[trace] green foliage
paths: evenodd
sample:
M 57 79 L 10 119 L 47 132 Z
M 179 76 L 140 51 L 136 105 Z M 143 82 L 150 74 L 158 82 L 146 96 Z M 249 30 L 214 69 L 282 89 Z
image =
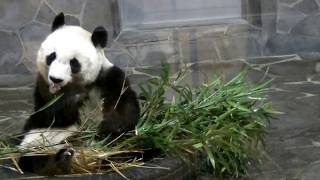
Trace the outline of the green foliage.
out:
M 266 95 L 268 82 L 260 85 L 254 86 L 248 83 L 245 79 L 245 73 L 241 73 L 228 82 L 224 84 L 221 80 L 217 79 L 209 83 L 205 83 L 198 87 L 191 87 L 182 83 L 187 72 L 181 72 L 174 78 L 170 78 L 168 67 L 163 64 L 160 76 L 149 80 L 140 85 L 142 99 L 141 104 L 142 112 L 140 120 L 135 131 L 130 133 L 113 147 L 121 149 L 143 149 L 156 148 L 161 150 L 164 154 L 173 155 L 178 155 L 186 160 L 190 153 L 199 152 L 204 153 L 212 167 L 214 174 L 219 177 L 228 176 L 237 177 L 246 174 L 248 164 L 252 150 L 252 146 L 263 142 L 263 138 L 270 117 L 273 112 Z M 166 98 L 166 92 L 173 92 L 174 95 L 170 98 Z

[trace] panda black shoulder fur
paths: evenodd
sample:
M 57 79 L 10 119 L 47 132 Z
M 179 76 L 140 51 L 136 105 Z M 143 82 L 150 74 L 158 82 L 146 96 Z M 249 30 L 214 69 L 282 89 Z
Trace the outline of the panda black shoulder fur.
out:
M 64 168 L 62 164 L 67 163 L 74 152 L 61 144 L 64 140 L 73 135 L 77 130 L 76 124 L 80 122 L 79 115 L 79 110 L 83 104 L 88 98 L 88 93 L 95 88 L 99 90 L 103 101 L 103 120 L 97 130 L 99 136 L 103 138 L 108 134 L 117 135 L 135 128 L 139 115 L 139 106 L 135 92 L 131 89 L 123 71 L 108 61 L 104 54 L 103 48 L 106 46 L 107 38 L 107 31 L 102 27 L 97 27 L 92 34 L 78 26 L 69 26 L 64 24 L 64 14 L 60 13 L 55 18 L 52 24 L 52 33 L 44 40 L 38 52 L 37 61 L 38 75 L 34 93 L 35 113 L 27 121 L 24 127 L 25 134 L 18 148 L 26 149 L 43 145 L 51 146 L 60 151 L 53 157 L 42 157 L 42 159 L 35 157 L 20 157 L 19 164 L 23 170 L 46 174 L 47 164 L 50 166 L 60 166 Z M 62 94 L 64 95 L 51 106 L 43 110 L 39 111 L 39 109 L 49 102 L 56 96 Z M 39 161 L 46 163 L 46 165 L 39 165 Z M 38 169 L 42 166 L 42 170 Z

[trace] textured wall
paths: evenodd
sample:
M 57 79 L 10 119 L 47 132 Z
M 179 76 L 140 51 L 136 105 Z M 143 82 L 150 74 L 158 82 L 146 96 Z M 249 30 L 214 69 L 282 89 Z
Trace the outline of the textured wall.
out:
M 135 78 L 145 79 L 153 75 L 161 62 L 168 62 L 173 64 L 173 69 L 177 69 L 179 64 L 184 63 L 194 64 L 195 70 L 202 63 L 222 63 L 226 61 L 273 55 L 280 55 L 307 52 L 318 52 L 320 48 L 320 13 L 319 9 L 320 0 L 254 0 L 243 0 L 244 15 L 242 20 L 226 20 L 227 24 L 215 25 L 194 26 L 175 28 L 144 30 L 131 30 L 123 31 L 118 35 L 117 17 L 115 11 L 115 0 L 30 0 L 26 1 L 18 0 L 2 0 L 0 4 L 0 86 L 8 82 L 7 78 L 1 78 L 11 74 L 32 75 L 35 71 L 35 57 L 41 41 L 50 33 L 50 24 L 55 15 L 62 11 L 66 14 L 67 24 L 80 25 L 91 31 L 98 25 L 104 25 L 110 33 L 110 37 L 108 48 L 106 48 L 107 56 L 113 63 L 122 67 L 129 67 L 129 72 L 133 73 Z
M 30 0 L 26 1 L 18 0 L 1 0 L 0 7 L 0 75 L 9 74 L 29 74 L 35 72 L 35 67 L 34 63 L 36 56 L 37 50 L 44 39 L 50 32 L 51 23 L 56 14 L 63 12 L 66 14 L 66 24 L 81 25 L 91 31 L 98 25 L 103 25 L 111 32 L 113 32 L 111 6 L 110 8 L 111 1 L 105 0 Z
M 129 66 L 136 77 L 146 78 L 150 77 L 150 73 L 146 73 L 145 67 L 154 66 L 156 69 L 160 63 L 167 62 L 175 64 L 184 63 L 195 63 L 205 61 L 217 62 L 226 60 L 243 58 L 261 55 L 262 50 L 259 40 L 260 29 L 253 25 L 247 24 L 244 20 L 232 22 L 228 25 L 202 26 L 193 26 L 186 28 L 160 29 L 139 31 L 131 31 L 121 32 L 117 39 L 110 39 L 109 46 L 106 50 L 110 60 L 117 65 L 124 67 Z M 36 54 L 40 44 L 50 32 L 50 25 L 55 15 L 62 11 L 66 14 L 66 24 L 79 25 L 91 31 L 98 25 L 103 25 L 108 29 L 112 37 L 117 29 L 115 19 L 115 15 L 114 0 L 31 0 L 27 1 L 15 0 L 2 0 L 0 4 L 0 75 L 17 74 L 34 74 Z M 0 76 L 0 81 L 7 79 Z
M 320 50 L 320 0 L 278 0 L 276 5 L 278 6 L 274 12 L 277 16 L 276 17 L 275 32 L 269 39 L 267 46 L 266 53 L 269 54 L 280 54 L 278 55 L 288 54 L 296 52 L 298 53 L 313 52 L 319 52 Z

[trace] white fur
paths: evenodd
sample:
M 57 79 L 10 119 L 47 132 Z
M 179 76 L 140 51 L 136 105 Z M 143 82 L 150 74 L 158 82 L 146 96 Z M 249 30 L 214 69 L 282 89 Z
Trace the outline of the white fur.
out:
M 76 126 L 69 126 L 71 127 L 61 129 L 57 128 L 47 129 L 36 129 L 32 130 L 27 133 L 19 146 L 20 149 L 26 149 L 34 147 L 43 147 L 45 146 L 49 148 L 58 149 L 62 148 L 63 144 L 60 144 L 69 137 L 76 133 L 78 129 L 77 128 Z
M 72 77 L 71 68 L 69 63 L 71 59 L 76 58 L 81 65 L 81 70 L 79 73 L 83 80 L 84 81 L 79 83 L 87 84 L 96 80 L 101 68 L 108 68 L 114 65 L 105 57 L 103 49 L 94 47 L 94 46 L 91 40 L 91 33 L 78 26 L 67 26 L 65 25 L 52 33 L 48 36 L 42 44 L 38 52 L 37 63 L 38 69 L 41 74 L 44 78 L 51 85 L 54 83 L 48 78 L 51 76 L 56 78 L 63 79 L 62 87 L 73 80 Z M 49 67 L 46 62 L 46 56 L 54 52 L 56 53 L 56 58 Z

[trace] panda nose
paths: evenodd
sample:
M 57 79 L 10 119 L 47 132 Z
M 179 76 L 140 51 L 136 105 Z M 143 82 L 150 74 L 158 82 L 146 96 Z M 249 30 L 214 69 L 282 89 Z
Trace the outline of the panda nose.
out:
M 49 77 L 52 82 L 55 83 L 60 83 L 64 80 L 56 78 L 55 78 L 51 76 Z

